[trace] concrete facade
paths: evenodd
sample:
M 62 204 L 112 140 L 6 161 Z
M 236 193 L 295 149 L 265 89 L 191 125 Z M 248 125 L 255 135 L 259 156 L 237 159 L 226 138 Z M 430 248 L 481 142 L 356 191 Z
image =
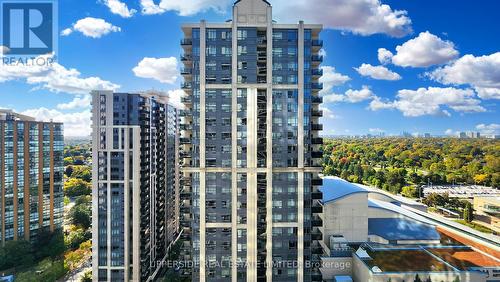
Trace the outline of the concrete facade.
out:
M 319 160 L 322 156 L 318 149 L 322 143 L 319 133 L 322 127 L 318 122 L 322 114 L 318 109 L 321 99 L 318 94 L 322 86 L 317 82 L 322 72 L 319 68 L 322 58 L 318 55 L 322 42 L 318 39 L 322 25 L 293 24 L 285 25 L 272 22 L 272 6 L 265 0 L 242 0 L 236 2 L 233 9 L 233 20 L 225 23 L 206 23 L 186 24 L 182 27 L 185 37 L 181 43 L 185 52 L 181 57 L 185 67 L 182 72 L 185 80 L 183 88 L 187 93 L 181 142 L 184 157 L 181 206 L 184 207 L 183 239 L 185 243 L 184 259 L 196 261 L 200 266 L 185 272 L 194 281 L 307 281 L 320 278 L 318 270 L 304 267 L 306 261 L 319 260 L 318 252 L 322 252 L 317 240 L 321 239 L 321 220 L 317 215 L 321 210 L 318 174 L 321 170 Z M 273 262 L 293 261 L 301 266 L 294 268 L 272 266 Z M 237 262 L 224 267 L 211 267 L 209 264 L 226 261 Z
M 46 122 L 37 122 L 32 118 L 6 110 L 0 110 L 0 181 L 1 195 L 0 208 L 0 238 L 2 246 L 8 240 L 21 240 L 32 241 L 41 230 L 52 232 L 62 227 L 63 215 L 63 176 L 64 172 L 63 159 L 64 142 L 63 137 L 63 127 L 62 123 Z
M 179 178 L 178 153 L 179 120 L 178 110 L 169 104 L 168 98 L 160 93 L 144 93 L 140 94 L 114 93 L 110 91 L 92 91 L 93 121 L 92 147 L 93 157 L 93 178 L 92 235 L 93 281 L 152 281 L 161 270 L 169 249 L 174 242 L 178 233 L 178 182 Z

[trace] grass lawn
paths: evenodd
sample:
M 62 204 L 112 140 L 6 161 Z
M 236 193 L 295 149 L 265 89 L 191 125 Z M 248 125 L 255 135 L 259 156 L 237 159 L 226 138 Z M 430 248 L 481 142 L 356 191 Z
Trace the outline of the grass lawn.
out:
M 49 282 L 54 281 L 62 277 L 67 273 L 68 269 L 64 265 L 63 259 L 59 259 L 53 260 L 48 258 L 39 262 L 38 264 L 23 271 L 18 272 L 15 275 L 15 282 L 34 282 L 45 281 Z
M 383 272 L 395 272 L 408 271 L 412 272 L 425 271 L 448 271 L 452 270 L 451 268 L 425 251 L 421 250 L 385 250 L 383 251 L 368 251 L 368 253 L 373 260 L 366 261 L 369 267 L 378 266 Z
M 473 222 L 467 222 L 464 220 L 456 220 L 456 222 L 457 222 L 464 225 L 474 229 L 480 232 L 491 234 L 493 233 L 493 230 L 490 229 L 484 226 L 477 224 Z

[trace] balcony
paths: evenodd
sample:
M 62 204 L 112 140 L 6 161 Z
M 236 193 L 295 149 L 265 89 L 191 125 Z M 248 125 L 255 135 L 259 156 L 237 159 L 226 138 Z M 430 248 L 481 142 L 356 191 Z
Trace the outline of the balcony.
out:
M 180 56 L 180 60 L 183 62 L 191 62 L 192 60 L 192 56 L 188 54 L 185 54 Z
M 190 124 L 181 124 L 180 126 L 180 130 L 187 131 L 191 131 L 192 129 L 192 125 Z
M 323 145 L 323 138 L 312 138 L 311 141 L 312 144 L 315 145 Z
M 323 125 L 321 124 L 312 124 L 311 127 L 312 130 L 315 131 L 319 131 L 323 130 Z
M 311 58 L 311 59 L 313 62 L 317 62 L 322 63 L 323 61 L 323 56 L 319 55 L 313 55 Z
M 313 47 L 323 47 L 323 40 L 312 40 L 312 42 L 311 42 Z
M 311 184 L 314 186 L 322 186 L 323 184 L 323 179 L 319 178 L 316 178 L 311 180 Z
M 191 117 L 193 114 L 193 112 L 189 110 L 183 110 L 182 112 L 181 110 L 180 116 L 183 117 Z
M 193 44 L 193 42 L 191 38 L 183 38 L 185 39 L 181 39 L 180 44 L 181 42 L 181 46 L 189 46 Z
M 315 104 L 319 104 L 323 103 L 323 97 L 314 96 L 313 98 L 312 96 L 312 103 Z
M 185 90 L 191 90 L 192 88 L 192 84 L 190 83 L 182 83 L 181 86 L 182 89 Z
M 323 74 L 323 70 L 321 69 L 312 69 L 312 75 L 315 76 L 322 76 Z
M 323 212 L 323 206 L 316 201 L 316 202 L 311 208 L 311 212 L 317 214 L 319 214 Z
M 311 86 L 312 89 L 315 90 L 322 90 L 323 88 L 323 83 L 312 83 Z
M 317 231 L 313 231 L 311 234 L 311 239 L 314 240 L 322 240 L 323 237 L 321 232 Z
M 319 110 L 320 111 L 312 111 L 311 114 L 313 117 L 323 117 L 323 111 Z
M 311 198 L 314 200 L 322 200 L 323 196 L 322 192 L 318 191 L 316 192 L 312 192 L 311 194 Z
M 323 152 L 319 151 L 314 151 L 312 152 L 311 153 L 311 157 L 313 158 L 320 159 L 318 158 L 323 158 Z
M 187 158 L 191 158 L 191 153 L 189 152 L 181 151 L 180 154 L 180 158 L 186 159 Z
M 181 138 L 179 139 L 180 143 L 181 144 L 191 144 L 191 142 L 190 138 Z
M 181 75 L 192 75 L 193 71 L 192 69 L 188 68 L 182 68 L 181 71 Z

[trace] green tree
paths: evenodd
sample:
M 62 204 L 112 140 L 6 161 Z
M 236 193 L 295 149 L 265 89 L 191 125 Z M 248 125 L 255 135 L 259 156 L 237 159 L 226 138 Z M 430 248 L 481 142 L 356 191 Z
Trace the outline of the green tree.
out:
M 20 268 L 32 265 L 34 260 L 32 253 L 32 247 L 30 243 L 21 239 L 16 241 L 7 241 L 4 247 L 0 248 L 0 270 L 3 270 L 15 267 L 20 267 Z
M 413 185 L 411 186 L 406 186 L 402 188 L 402 190 L 401 194 L 406 197 L 410 198 L 414 198 L 418 197 L 418 189 Z
M 471 203 L 469 202 L 467 202 L 463 211 L 463 219 L 467 222 L 472 222 L 474 217 L 473 211 L 474 211 Z
M 92 271 L 90 270 L 86 272 L 85 272 L 82 277 L 80 281 L 81 282 L 92 282 Z
M 76 205 L 72 207 L 68 215 L 71 222 L 71 223 L 84 229 L 88 229 L 90 227 L 91 223 L 91 209 L 90 205 L 80 204 L 82 205 Z
M 71 177 L 81 179 L 87 182 L 90 182 L 91 180 L 91 167 L 83 165 L 79 165 L 77 166 L 73 166 L 73 170 L 72 175 Z
M 64 236 L 61 230 L 57 230 L 52 232 L 47 228 L 43 228 L 45 229 L 40 230 L 37 236 L 35 241 L 33 243 L 33 248 L 35 252 L 35 257 L 38 259 L 49 257 L 55 258 L 62 254 L 65 250 L 64 240 Z
M 87 182 L 81 179 L 73 178 L 69 178 L 64 184 L 64 191 L 66 196 L 71 197 L 75 197 L 83 195 L 89 195 L 91 194 L 91 190 L 90 183 Z

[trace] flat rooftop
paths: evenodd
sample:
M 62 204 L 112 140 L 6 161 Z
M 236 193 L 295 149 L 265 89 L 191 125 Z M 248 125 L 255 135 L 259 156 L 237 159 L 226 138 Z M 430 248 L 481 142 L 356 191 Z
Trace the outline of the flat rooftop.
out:
M 437 231 L 435 226 L 419 222 L 415 220 L 400 218 L 368 218 L 368 234 L 378 236 L 390 241 L 391 240 L 440 240 L 441 236 Z
M 496 260 L 492 257 L 483 254 L 472 249 L 443 248 L 437 248 L 435 249 L 428 249 L 431 253 L 439 257 L 451 265 L 460 270 L 467 270 L 472 267 L 500 267 L 500 261 Z
M 410 249 L 406 250 L 389 249 L 385 250 L 366 250 L 372 259 L 370 260 L 364 260 L 368 267 L 371 269 L 376 266 L 383 272 L 440 272 L 455 271 L 455 270 L 439 259 L 422 249 Z

